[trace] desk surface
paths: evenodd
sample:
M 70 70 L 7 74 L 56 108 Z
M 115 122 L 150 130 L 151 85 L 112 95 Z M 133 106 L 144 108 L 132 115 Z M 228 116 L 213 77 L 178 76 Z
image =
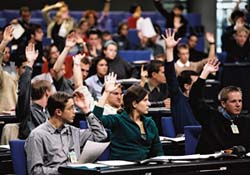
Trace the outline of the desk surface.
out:
M 132 165 L 128 166 L 116 167 L 96 169 L 87 169 L 83 167 L 75 168 L 70 167 L 66 166 L 59 167 L 59 172 L 65 175 L 85 175 L 96 174 L 112 174 L 116 175 L 125 174 L 141 174 L 150 173 L 159 175 L 163 174 L 174 175 L 186 174 L 184 175 L 199 174 L 207 174 L 216 173 L 220 172 L 220 174 L 235 175 L 245 175 L 249 174 L 250 168 L 250 159 L 237 159 L 233 160 L 212 160 L 198 161 L 194 161 L 190 163 L 168 163 L 160 165 Z

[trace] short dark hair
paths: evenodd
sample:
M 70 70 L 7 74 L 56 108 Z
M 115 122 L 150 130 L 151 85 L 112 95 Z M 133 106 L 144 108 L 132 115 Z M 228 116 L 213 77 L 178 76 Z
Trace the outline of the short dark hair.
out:
M 148 76 L 150 79 L 152 77 L 152 73 L 154 72 L 158 73 L 160 69 L 160 67 L 164 66 L 164 62 L 159 60 L 151 60 L 148 64 L 147 66 Z
M 23 65 L 23 63 L 27 61 L 27 60 L 26 56 L 22 54 L 22 55 L 19 56 L 19 58 L 15 59 L 15 65 L 18 69 L 19 68 Z
M 87 35 L 88 39 L 90 35 L 97 35 L 99 39 L 100 37 L 101 39 L 101 33 L 102 35 L 101 31 L 95 28 L 91 29 L 87 32 Z
M 133 111 L 131 110 L 134 109 L 133 104 L 134 101 L 138 102 L 137 103 L 144 99 L 145 97 L 148 93 L 148 91 L 144 88 L 137 84 L 133 84 L 135 85 L 130 86 L 126 91 L 123 97 L 123 102 L 125 111 L 129 114 Z
M 177 45 L 177 51 L 179 52 L 180 49 L 189 49 L 189 48 L 188 44 L 184 43 L 181 43 Z
M 137 2 L 136 2 L 132 4 L 129 9 L 129 11 L 132 15 L 134 13 L 137 7 L 141 7 L 142 9 L 142 6 Z
M 189 86 L 192 82 L 191 76 L 198 76 L 198 73 L 194 71 L 190 70 L 184 70 L 184 72 L 183 70 L 177 78 L 179 83 L 180 89 L 181 87 L 182 92 L 185 92 L 186 90 L 184 85 L 187 84 L 189 84 Z
M 21 8 L 20 6 L 19 13 L 21 16 L 23 12 L 31 12 L 28 6 L 22 6 Z
M 227 101 L 228 99 L 228 94 L 231 92 L 240 92 L 242 95 L 242 91 L 240 87 L 234 86 L 226 86 L 228 87 L 224 87 L 223 90 L 222 88 L 218 95 L 218 100 L 221 101 Z
M 91 68 L 90 66 L 90 71 L 89 71 L 91 76 L 92 75 L 93 75 L 97 73 L 97 65 L 101 60 L 105 60 L 108 65 L 108 62 L 106 58 L 101 56 L 98 57 L 94 58 L 92 61 Z
M 49 81 L 45 80 L 38 80 L 34 81 L 31 85 L 31 96 L 32 100 L 37 100 L 41 99 L 44 95 L 47 89 L 48 90 L 50 91 L 51 89 L 51 83 Z
M 184 10 L 184 7 L 181 2 L 176 2 L 173 7 L 173 9 L 178 9 L 182 11 Z
M 56 93 L 50 96 L 48 100 L 47 107 L 48 111 L 51 117 L 52 116 L 53 116 L 56 109 L 59 109 L 63 111 L 65 109 L 66 103 L 67 103 L 69 99 L 73 98 L 72 95 L 69 94 L 65 92 L 56 92 Z
M 245 18 L 245 13 L 243 11 L 239 10 L 234 10 L 231 14 L 230 18 L 233 22 L 234 24 L 235 22 L 238 18 Z
M 42 26 L 39 24 L 31 24 L 28 30 L 28 35 L 27 40 L 30 40 L 31 39 L 31 35 L 35 35 L 35 32 L 40 29 L 42 29 Z

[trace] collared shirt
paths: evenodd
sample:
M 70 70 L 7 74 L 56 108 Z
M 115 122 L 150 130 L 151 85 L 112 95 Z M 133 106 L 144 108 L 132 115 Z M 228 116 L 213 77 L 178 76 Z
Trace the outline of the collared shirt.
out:
M 81 130 L 73 126 L 66 124 L 60 129 L 55 128 L 49 121 L 47 121 L 39 126 L 31 132 L 25 144 L 25 149 L 27 157 L 27 162 L 28 170 L 29 174 L 59 174 L 57 170 L 60 165 L 65 165 L 70 163 L 69 158 L 69 152 L 74 152 L 78 161 L 79 159 L 81 150 L 87 140 L 101 141 L 107 138 L 107 134 L 101 122 L 92 114 L 85 118 L 87 119 L 90 129 L 85 130 Z
M 96 73 L 95 75 L 93 75 L 85 80 L 85 82 L 93 96 L 94 97 L 97 99 L 100 99 L 102 95 L 101 92 L 104 85 L 99 79 Z
M 183 68 L 184 67 L 190 67 L 190 61 L 187 61 L 185 64 L 183 63 L 179 60 L 178 59 L 176 63 L 179 67 Z

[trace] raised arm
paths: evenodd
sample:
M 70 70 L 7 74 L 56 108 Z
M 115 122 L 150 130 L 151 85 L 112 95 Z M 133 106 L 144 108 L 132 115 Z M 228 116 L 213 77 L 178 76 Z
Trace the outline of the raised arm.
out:
M 14 30 L 12 26 L 10 25 L 6 27 L 3 34 L 3 39 L 0 44 L 0 54 L 3 54 L 3 52 L 5 48 L 8 44 L 13 38 L 13 30 Z M 2 70 L 2 61 L 3 57 L 1 55 L 0 57 L 0 70 Z
M 81 69 L 80 63 L 82 58 L 83 59 L 85 56 L 85 54 L 79 54 L 74 56 L 73 55 L 73 60 L 74 64 L 73 69 L 73 75 L 74 85 L 74 89 L 76 89 L 83 85 L 83 81 Z
M 212 59 L 214 60 L 209 60 L 204 67 L 202 72 L 200 76 L 196 82 L 193 85 L 191 89 L 189 98 L 190 102 L 190 105 L 194 114 L 194 115 L 199 122 L 200 123 L 202 124 L 206 116 L 206 115 L 203 114 L 208 114 L 210 110 L 210 107 L 204 102 L 202 98 L 203 90 L 205 85 L 205 81 L 209 74 L 217 72 L 219 68 L 219 64 L 220 64 L 217 59 Z
M 215 56 L 215 41 L 214 34 L 210 32 L 206 32 L 206 38 L 209 43 L 209 48 L 210 46 L 209 51 L 208 57 L 211 58 L 215 58 L 216 54 Z
M 162 15 L 163 16 L 166 18 L 168 18 L 169 14 L 170 15 L 168 11 L 164 8 L 161 2 L 161 0 L 153 0 L 154 2 L 154 4 L 156 8 Z
M 32 68 L 35 61 L 38 55 L 38 51 L 35 51 L 35 47 L 34 44 L 30 43 L 26 48 L 25 52 L 26 56 L 27 62 L 24 73 L 20 76 L 18 90 L 18 98 L 16 110 L 17 117 L 19 121 L 22 121 L 26 119 L 30 114 L 29 115 L 30 109 L 30 102 L 31 86 L 31 82 Z
M 64 2 L 60 1 L 56 3 L 51 5 L 45 5 L 43 9 L 41 10 L 42 14 L 42 15 L 44 19 L 47 24 L 47 25 L 51 23 L 52 21 L 52 19 L 49 14 L 50 11 L 56 9 L 61 8 L 64 4 Z
M 74 31 L 73 33 L 72 33 L 67 36 L 65 46 L 63 50 L 56 61 L 53 68 L 56 74 L 56 80 L 58 80 L 63 76 L 59 73 L 61 68 L 64 63 L 65 59 L 69 52 L 72 47 L 76 45 L 76 39 Z

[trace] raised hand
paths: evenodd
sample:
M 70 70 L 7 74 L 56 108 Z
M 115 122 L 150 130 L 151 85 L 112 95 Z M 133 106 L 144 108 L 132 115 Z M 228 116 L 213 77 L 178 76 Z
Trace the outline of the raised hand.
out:
M 80 91 L 80 88 L 78 91 L 77 89 L 74 93 L 74 99 L 73 97 L 75 105 L 79 107 L 85 114 L 89 112 L 89 103 L 87 99 L 85 97 L 83 93 L 83 92 Z
M 166 38 L 163 34 L 162 37 L 164 38 L 166 45 L 167 48 L 173 48 L 178 44 L 181 39 L 182 38 L 178 38 L 176 41 L 174 37 L 175 37 L 175 33 L 177 32 L 173 31 L 171 30 L 173 29 L 169 28 L 167 29 L 166 30 Z
M 33 43 L 29 43 L 27 47 L 26 45 L 25 53 L 28 64 L 30 63 L 29 67 L 30 66 L 34 66 L 33 65 L 38 56 L 38 50 L 35 50 L 35 45 Z
M 9 43 L 13 38 L 13 34 L 14 28 L 10 25 L 6 27 L 3 34 L 3 41 L 4 41 Z
M 105 75 L 105 91 L 110 93 L 111 92 L 118 88 L 119 86 L 120 85 L 116 83 L 116 79 L 117 75 L 112 72 L 113 73 L 109 73 L 106 77 Z
M 72 34 L 67 35 L 65 46 L 66 47 L 70 49 L 74 46 L 76 45 L 77 40 L 74 32 L 70 33 Z
M 85 56 L 85 53 L 81 54 L 78 54 L 73 56 L 73 60 L 74 64 L 78 64 L 79 65 L 81 61 L 81 58 L 82 60 Z
M 213 73 L 218 71 L 219 69 L 219 65 L 220 63 L 218 59 L 209 59 L 205 66 L 204 65 L 203 71 L 205 71 L 209 73 Z
M 206 32 L 206 38 L 209 43 L 214 43 L 215 41 L 214 34 L 210 32 Z

